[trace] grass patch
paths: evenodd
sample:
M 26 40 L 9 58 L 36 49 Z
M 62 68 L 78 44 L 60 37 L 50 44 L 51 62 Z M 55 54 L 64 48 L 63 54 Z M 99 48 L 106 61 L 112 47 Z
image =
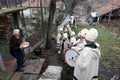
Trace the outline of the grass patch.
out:
M 101 54 L 100 67 L 109 68 L 119 68 L 120 66 L 120 41 L 116 39 L 113 35 L 110 34 L 106 28 L 102 28 L 101 26 L 97 26 L 83 25 L 78 25 L 78 28 L 75 30 L 76 34 L 82 29 L 84 28 L 88 28 L 88 29 L 92 28 L 96 28 L 98 31 L 99 35 L 96 41 L 97 42 L 101 45 Z

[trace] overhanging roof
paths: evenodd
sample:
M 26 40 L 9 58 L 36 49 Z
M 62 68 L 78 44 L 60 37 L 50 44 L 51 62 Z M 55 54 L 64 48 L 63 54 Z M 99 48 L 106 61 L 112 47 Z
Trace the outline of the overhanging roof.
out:
M 16 12 L 19 11 L 21 11 L 27 9 L 27 7 L 12 7 L 12 8 L 0 9 L 0 15 L 3 15 Z
M 111 0 L 111 2 L 107 5 L 103 6 L 97 10 L 99 16 L 105 15 L 106 14 L 112 11 L 120 8 L 120 0 Z

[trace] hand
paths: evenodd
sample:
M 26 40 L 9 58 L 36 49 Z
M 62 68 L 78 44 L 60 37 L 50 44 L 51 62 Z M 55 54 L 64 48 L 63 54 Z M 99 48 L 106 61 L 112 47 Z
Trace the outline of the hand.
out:
M 19 48 L 22 49 L 23 49 L 23 44 L 21 44 Z

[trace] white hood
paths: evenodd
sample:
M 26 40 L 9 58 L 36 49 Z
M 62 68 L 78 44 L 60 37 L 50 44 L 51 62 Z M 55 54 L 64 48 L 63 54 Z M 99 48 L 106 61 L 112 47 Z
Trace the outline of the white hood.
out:
M 101 55 L 100 54 L 100 48 L 96 47 L 98 48 L 94 48 L 86 47 L 81 51 L 80 55 L 77 60 L 75 66 L 74 72 L 74 76 L 79 80 L 91 80 L 94 76 L 98 76 L 99 63 L 99 59 Z
M 94 49 L 92 49 L 90 50 L 90 54 L 88 53 L 93 59 L 97 59 L 100 58 L 101 54 L 100 53 L 100 49 L 98 48 Z

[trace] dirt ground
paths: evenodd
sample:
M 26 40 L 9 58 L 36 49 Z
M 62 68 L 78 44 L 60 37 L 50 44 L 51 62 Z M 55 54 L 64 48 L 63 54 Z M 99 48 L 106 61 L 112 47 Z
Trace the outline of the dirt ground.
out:
M 42 57 L 46 59 L 44 64 L 43 65 L 42 69 L 41 70 L 40 75 L 45 71 L 48 65 L 58 66 L 62 66 L 63 68 L 63 70 L 61 76 L 61 80 L 73 80 L 73 68 L 71 68 L 64 62 L 63 55 L 56 53 L 58 52 L 54 49 L 50 49 L 52 50 L 44 50 L 43 54 L 39 57 Z M 53 41 L 53 42 L 55 46 L 55 41 Z M 53 48 L 55 48 L 54 46 Z
M 63 59 L 63 55 L 57 53 L 56 48 L 55 50 L 56 46 L 56 43 L 54 39 L 52 42 L 53 46 L 51 50 L 49 50 L 43 49 L 42 55 L 36 57 L 43 58 L 45 58 L 45 63 L 44 63 L 42 68 L 40 72 L 40 75 L 47 69 L 48 65 L 58 66 L 62 66 L 63 68 L 63 70 L 61 76 L 61 80 L 72 80 L 73 78 L 73 74 L 72 76 L 73 72 L 73 68 L 71 68 L 65 63 Z M 42 31 L 41 33 L 40 29 L 35 29 L 33 35 L 28 38 L 27 39 L 28 42 L 30 42 L 30 45 L 33 46 L 40 40 L 42 39 Z
M 45 58 L 46 59 L 44 64 L 43 65 L 43 66 L 41 70 L 40 75 L 45 71 L 48 66 L 48 65 L 61 66 L 63 67 L 63 70 L 61 76 L 61 80 L 73 80 L 73 68 L 70 68 L 64 61 L 63 55 L 57 53 L 56 48 L 55 50 L 56 43 L 55 45 L 55 40 L 52 41 L 53 46 L 51 50 L 47 50 L 45 49 L 43 50 L 42 55 L 36 57 L 43 58 Z M 112 79 L 112 80 L 116 80 L 120 80 L 120 69 L 113 68 L 105 69 L 104 67 L 100 66 L 99 73 L 99 80 L 111 80 L 111 77 L 112 78 L 116 78 L 117 79 Z M 36 29 L 35 36 L 31 36 L 31 38 L 27 39 L 31 42 L 29 43 L 33 43 L 30 45 L 33 45 L 38 41 L 41 39 L 41 32 L 40 32 L 37 30 Z

